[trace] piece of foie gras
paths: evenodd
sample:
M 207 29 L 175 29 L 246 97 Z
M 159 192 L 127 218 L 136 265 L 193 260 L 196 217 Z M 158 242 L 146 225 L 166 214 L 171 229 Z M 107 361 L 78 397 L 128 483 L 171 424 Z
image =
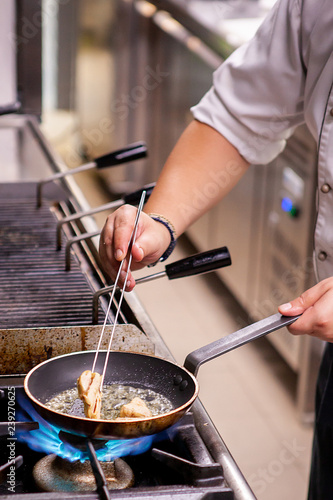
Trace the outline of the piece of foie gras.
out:
M 83 400 L 84 404 L 84 412 L 86 417 L 94 419 L 100 419 L 101 403 L 101 393 L 100 389 L 101 381 L 101 375 L 96 372 L 93 373 L 89 370 L 85 370 L 77 380 L 78 396 Z
M 152 416 L 151 412 L 142 399 L 136 396 L 130 403 L 123 405 L 120 410 L 119 418 L 147 418 Z

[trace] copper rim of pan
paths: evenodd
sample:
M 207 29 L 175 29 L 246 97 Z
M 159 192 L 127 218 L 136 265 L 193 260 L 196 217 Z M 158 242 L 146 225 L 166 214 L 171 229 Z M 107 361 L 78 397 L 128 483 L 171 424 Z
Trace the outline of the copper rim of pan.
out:
M 99 419 L 92 419 L 58 412 L 48 407 L 44 404 L 31 393 L 28 386 L 30 377 L 41 367 L 58 359 L 78 355 L 82 353 L 93 353 L 96 351 L 92 350 L 90 351 L 83 351 L 70 353 L 48 359 L 32 368 L 25 377 L 24 382 L 24 389 L 30 400 L 32 400 L 35 404 L 56 415 L 60 414 L 72 419 L 76 420 L 100 423 L 106 423 L 128 424 L 128 420 L 124 419 L 113 420 Z M 164 417 L 179 413 L 189 408 L 197 398 L 199 391 L 199 385 L 195 376 L 189 371 L 186 368 L 164 358 L 158 356 L 139 353 L 132 353 L 138 356 L 160 360 L 183 370 L 193 381 L 195 388 L 192 397 L 187 400 L 184 404 L 174 409 L 167 413 L 156 415 L 152 417 L 144 418 L 131 419 L 131 423 L 135 424 L 136 422 L 151 421 L 153 422 Z M 112 351 L 110 352 L 122 354 L 127 352 L 119 351 Z

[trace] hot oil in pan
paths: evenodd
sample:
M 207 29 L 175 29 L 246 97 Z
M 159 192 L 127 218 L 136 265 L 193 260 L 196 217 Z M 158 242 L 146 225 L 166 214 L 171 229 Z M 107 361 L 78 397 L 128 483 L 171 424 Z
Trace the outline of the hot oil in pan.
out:
M 164 396 L 149 389 L 143 389 L 125 385 L 112 384 L 103 386 L 101 414 L 101 419 L 106 420 L 115 420 L 119 415 L 120 410 L 122 406 L 131 402 L 136 397 L 141 398 L 146 404 L 153 416 L 161 415 L 170 412 L 173 408 L 171 402 Z M 77 387 L 61 392 L 44 404 L 49 408 L 60 413 L 69 414 L 74 402 L 78 397 Z

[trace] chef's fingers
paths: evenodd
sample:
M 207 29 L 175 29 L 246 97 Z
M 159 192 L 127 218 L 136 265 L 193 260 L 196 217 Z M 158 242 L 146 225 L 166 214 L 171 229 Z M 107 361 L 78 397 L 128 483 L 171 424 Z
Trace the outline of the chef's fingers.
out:
M 130 205 L 123 205 L 113 215 L 111 224 L 113 224 L 112 245 L 111 245 L 115 260 L 120 262 L 126 257 L 134 225 L 137 212 L 136 208 Z M 107 239 L 108 235 L 106 232 L 105 236 Z M 106 239 L 106 245 L 108 245 L 108 241 Z
M 119 277 L 119 285 L 123 286 L 127 268 L 128 268 L 128 247 L 134 225 L 137 210 L 132 206 L 124 205 L 108 217 L 101 233 L 100 244 L 100 255 L 104 269 L 114 282 L 119 266 L 121 260 L 126 256 L 121 273 Z M 163 224 L 158 223 L 142 211 L 138 226 L 136 240 L 132 248 L 132 259 L 131 270 L 136 270 L 141 268 L 158 260 L 170 243 L 170 234 Z M 135 281 L 131 271 L 128 276 L 126 290 L 131 291 L 135 285 Z
M 318 283 L 318 284 L 304 292 L 301 296 L 286 304 L 281 305 L 279 308 L 280 313 L 288 316 L 293 315 L 302 314 L 302 316 L 294 323 L 287 328 L 294 335 L 308 334 L 330 342 L 333 342 L 333 278 L 329 278 Z
M 128 248 L 134 226 L 137 210 L 134 206 L 125 205 L 110 215 L 108 217 L 102 230 L 100 240 L 99 251 L 103 268 L 115 283 L 121 261 L 125 258 L 118 280 L 117 285 L 122 288 L 123 287 L 128 267 Z M 134 289 L 135 281 L 130 270 L 127 277 L 126 291 Z
M 112 246 L 112 235 L 114 230 L 109 227 L 105 227 L 108 223 L 110 227 L 110 221 L 108 221 L 105 225 L 102 231 L 100 236 L 99 249 L 99 253 L 103 269 L 108 275 L 114 283 L 120 263 L 114 258 L 114 254 Z
M 136 270 L 154 262 L 162 255 L 170 243 L 170 234 L 167 228 L 162 224 L 153 219 L 143 211 L 140 216 L 135 241 L 132 248 L 133 263 L 131 269 Z M 127 253 L 137 211 L 133 206 L 128 205 L 124 205 L 115 212 L 108 220 L 103 237 L 106 244 L 113 252 L 113 256 L 108 255 L 111 260 L 121 261 Z M 127 259 L 123 268 L 127 270 Z
M 111 244 L 104 244 L 101 234 L 99 251 L 103 269 L 106 272 L 113 282 L 115 282 L 118 272 L 121 263 L 114 258 Z M 123 288 L 124 283 L 128 266 L 128 259 L 126 259 L 123 265 L 118 278 L 117 285 L 121 288 Z M 126 291 L 131 291 L 135 285 L 135 281 L 131 272 L 131 270 L 128 274 L 126 285 Z
M 170 233 L 166 227 L 145 214 L 145 218 L 142 221 L 142 227 L 140 228 L 139 234 L 134 245 L 133 244 L 132 252 L 133 258 L 135 262 L 140 264 L 141 267 L 154 263 L 160 258 L 168 247 L 171 241 Z M 133 269 L 137 268 L 134 263 Z
M 312 306 L 328 291 L 333 287 L 333 278 L 329 278 L 318 283 L 314 286 L 307 290 L 300 296 L 290 302 L 279 306 L 279 313 L 290 316 L 293 315 L 301 314 L 307 309 Z
M 141 213 L 142 217 L 139 222 L 136 241 L 134 243 L 132 247 L 132 254 L 131 271 L 139 270 L 148 265 L 157 262 L 170 243 L 170 235 L 167 229 L 161 224 L 153 220 L 147 214 Z M 130 272 L 127 281 L 126 291 L 131 291 L 135 285 L 135 280 L 132 274 Z M 128 267 L 128 261 L 126 258 L 120 278 L 122 284 L 125 277 L 125 273 Z

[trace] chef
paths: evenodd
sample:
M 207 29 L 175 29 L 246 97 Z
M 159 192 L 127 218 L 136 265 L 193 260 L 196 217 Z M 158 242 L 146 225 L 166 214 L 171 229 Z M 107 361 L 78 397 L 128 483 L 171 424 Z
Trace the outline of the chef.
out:
M 333 3 L 328 0 L 280 0 L 274 6 L 252 40 L 233 53 L 214 74 L 212 88 L 192 110 L 194 119 L 181 136 L 165 165 L 140 220 L 137 239 L 132 249 L 134 270 L 164 260 L 171 254 L 177 238 L 186 228 L 225 196 L 242 177 L 251 164 L 268 164 L 284 149 L 287 140 L 299 124 L 306 123 L 318 144 L 318 176 L 317 217 L 314 238 L 314 259 L 318 283 L 291 302 L 280 306 L 279 312 L 286 315 L 303 314 L 288 330 L 294 335 L 313 335 L 328 342 L 326 348 L 318 380 L 312 466 L 308 500 L 333 500 L 333 170 Z M 120 261 L 125 257 L 136 211 L 133 207 L 124 205 L 109 217 L 102 231 L 100 253 L 107 272 L 114 278 Z M 130 273 L 127 290 L 133 290 L 136 281 Z

